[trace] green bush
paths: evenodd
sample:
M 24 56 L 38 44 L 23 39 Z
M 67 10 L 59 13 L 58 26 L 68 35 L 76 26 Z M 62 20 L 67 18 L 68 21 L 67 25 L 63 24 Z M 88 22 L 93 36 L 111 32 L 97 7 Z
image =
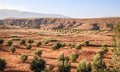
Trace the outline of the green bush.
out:
M 30 45 L 29 43 L 26 47 L 26 49 L 31 49 L 32 47 L 31 43 Z
M 59 54 L 58 61 L 63 61 L 64 60 L 64 56 L 63 52 L 60 56 Z
M 81 60 L 77 66 L 77 72 L 91 72 L 91 67 L 90 62 L 89 64 L 86 60 L 82 60 L 82 62 Z
M 33 43 L 34 42 L 31 38 L 30 40 L 29 38 L 28 43 Z
M 6 67 L 6 63 L 5 59 L 1 59 L 0 57 L 0 72 L 3 72 L 4 71 Z
M 20 40 L 20 45 L 22 45 L 26 43 L 25 40 Z
M 40 58 L 36 60 L 33 60 L 30 64 L 30 70 L 34 72 L 40 72 L 44 70 L 45 70 L 46 65 L 46 61 L 44 59 Z
M 107 46 L 103 46 L 102 49 L 104 53 L 108 52 L 108 50 Z
M 39 50 L 34 51 L 34 55 L 41 57 L 42 53 L 42 51 L 38 49 Z
M 22 62 L 24 62 L 28 59 L 28 55 L 24 54 L 22 54 L 21 57 L 20 57 Z
M 72 48 L 72 44 L 70 43 L 69 42 L 68 47 Z
M 107 44 L 103 44 L 102 47 L 107 47 Z
M 11 46 L 13 43 L 13 41 L 12 40 L 8 40 L 6 43 L 7 46 Z
M 41 42 L 37 42 L 36 45 L 38 48 L 41 44 Z
M 76 61 L 79 56 L 76 52 L 74 52 L 70 55 L 70 59 L 72 62 Z
M 102 59 L 104 55 L 104 51 L 102 50 L 98 51 L 97 54 L 99 54 Z
M 38 56 L 34 55 L 34 60 L 38 60 L 40 58 Z
M 102 61 L 102 59 L 100 55 L 101 54 L 96 54 L 93 59 L 92 66 L 92 72 L 106 72 L 106 66 L 104 61 Z
M 44 39 L 44 44 L 47 44 L 51 41 L 49 39 Z
M 75 44 L 73 44 L 69 43 L 68 46 L 70 48 L 74 48 L 75 46 Z
M 10 52 L 13 53 L 17 50 L 16 49 L 14 46 L 11 46 L 9 49 Z
M 62 43 L 57 42 L 53 44 L 52 47 L 53 50 L 56 50 L 64 46 L 61 44 Z
M 90 45 L 89 44 L 89 41 L 85 41 L 84 44 L 86 46 Z
M 0 44 L 3 44 L 4 42 L 4 40 L 2 39 L 0 39 Z
M 69 62 L 65 60 L 64 62 L 62 61 L 59 62 L 58 67 L 58 72 L 70 72 L 71 69 L 70 62 Z M 63 65 L 63 63 L 64 63 L 64 64 Z
M 82 45 L 80 44 L 78 44 L 76 45 L 75 46 L 76 49 L 81 49 L 82 47 Z

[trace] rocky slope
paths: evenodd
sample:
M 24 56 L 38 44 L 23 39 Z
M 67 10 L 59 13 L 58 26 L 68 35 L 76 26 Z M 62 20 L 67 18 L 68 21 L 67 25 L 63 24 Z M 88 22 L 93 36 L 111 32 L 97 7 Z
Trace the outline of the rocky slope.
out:
M 27 19 L 29 18 L 23 19 L 8 19 L 0 20 L 0 28 L 68 28 L 79 29 L 90 30 L 94 30 L 92 29 L 97 30 L 108 30 L 112 29 L 113 25 L 115 25 L 119 20 L 120 22 L 120 18 L 118 17 L 114 18 L 97 18 L 85 19 L 81 19 L 65 18 L 33 18 Z

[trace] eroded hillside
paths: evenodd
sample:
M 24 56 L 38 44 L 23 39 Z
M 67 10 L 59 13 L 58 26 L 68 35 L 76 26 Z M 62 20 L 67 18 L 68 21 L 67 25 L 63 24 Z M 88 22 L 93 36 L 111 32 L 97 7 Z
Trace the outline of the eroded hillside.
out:
M 80 19 L 64 18 L 37 18 L 27 19 L 29 18 L 25 19 L 8 19 L 0 20 L 0 28 L 72 28 L 76 29 L 91 30 L 110 30 L 114 27 L 112 26 L 115 25 L 119 20 L 120 22 L 120 18 L 119 17 L 117 18 L 98 18 L 84 19 Z

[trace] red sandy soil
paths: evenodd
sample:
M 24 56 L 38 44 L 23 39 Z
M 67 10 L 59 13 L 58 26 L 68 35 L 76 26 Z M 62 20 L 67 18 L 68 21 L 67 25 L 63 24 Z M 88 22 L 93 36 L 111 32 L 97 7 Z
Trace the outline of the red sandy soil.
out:
M 43 51 L 42 58 L 46 60 L 47 64 L 47 67 L 50 63 L 51 64 L 55 65 L 55 71 L 57 68 L 57 59 L 60 54 L 63 53 L 66 55 L 64 56 L 68 56 L 73 52 L 77 52 L 79 54 L 79 58 L 76 60 L 78 61 L 71 64 L 72 67 L 71 72 L 76 72 L 76 68 L 77 64 L 81 59 L 85 59 L 90 62 L 92 61 L 93 57 L 96 53 L 97 51 L 101 50 L 101 46 L 99 45 L 106 44 L 110 45 L 111 43 L 111 37 L 109 36 L 98 34 L 99 35 L 89 34 L 81 34 L 77 36 L 69 36 L 65 35 L 57 36 L 56 37 L 55 32 L 49 31 L 38 30 L 30 29 L 26 30 L 18 29 L 11 29 L 9 30 L 0 30 L 0 38 L 4 38 L 5 42 L 10 39 L 11 39 L 11 36 L 18 36 L 22 39 L 25 39 L 27 41 L 29 39 L 34 39 L 32 40 L 36 41 L 32 44 L 33 46 L 31 50 L 27 50 L 25 49 L 26 45 L 19 45 L 19 43 L 18 41 L 14 41 L 13 45 L 16 46 L 16 52 L 13 54 L 10 53 L 8 49 L 9 49 L 9 46 L 6 46 L 5 43 L 2 45 L 0 45 L 0 58 L 5 58 L 7 62 L 7 69 L 6 67 L 5 72 L 31 72 L 29 68 L 29 64 L 33 59 L 34 54 L 33 52 L 39 47 L 35 47 L 35 42 L 39 41 L 41 41 L 42 43 L 41 47 L 39 48 Z M 51 43 L 47 45 L 44 45 L 43 43 L 43 39 L 47 39 L 45 38 L 53 38 L 57 40 L 66 44 L 71 43 L 77 44 L 89 39 L 91 46 L 83 46 L 81 50 L 79 50 L 71 49 L 67 46 L 56 51 L 53 51 L 51 48 Z M 111 57 L 112 55 L 110 50 L 109 48 L 109 52 L 106 54 L 104 59 L 106 63 L 110 63 L 111 61 Z M 26 54 L 28 55 L 28 59 L 25 63 L 21 63 L 20 59 L 20 55 L 22 54 Z M 41 36 L 37 34 L 32 34 L 35 32 L 40 32 L 45 34 L 49 34 L 50 35 Z

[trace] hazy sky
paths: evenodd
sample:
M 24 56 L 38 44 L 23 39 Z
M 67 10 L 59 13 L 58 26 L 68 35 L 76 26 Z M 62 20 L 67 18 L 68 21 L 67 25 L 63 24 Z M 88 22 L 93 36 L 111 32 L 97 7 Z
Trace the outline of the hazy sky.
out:
M 73 17 L 75 18 L 80 17 L 78 18 L 94 17 L 114 17 L 119 16 L 120 18 L 120 0 L 0 0 L 0 9 L 13 9 L 25 11 L 37 12 L 42 13 L 46 13 L 61 14 L 67 16 Z

